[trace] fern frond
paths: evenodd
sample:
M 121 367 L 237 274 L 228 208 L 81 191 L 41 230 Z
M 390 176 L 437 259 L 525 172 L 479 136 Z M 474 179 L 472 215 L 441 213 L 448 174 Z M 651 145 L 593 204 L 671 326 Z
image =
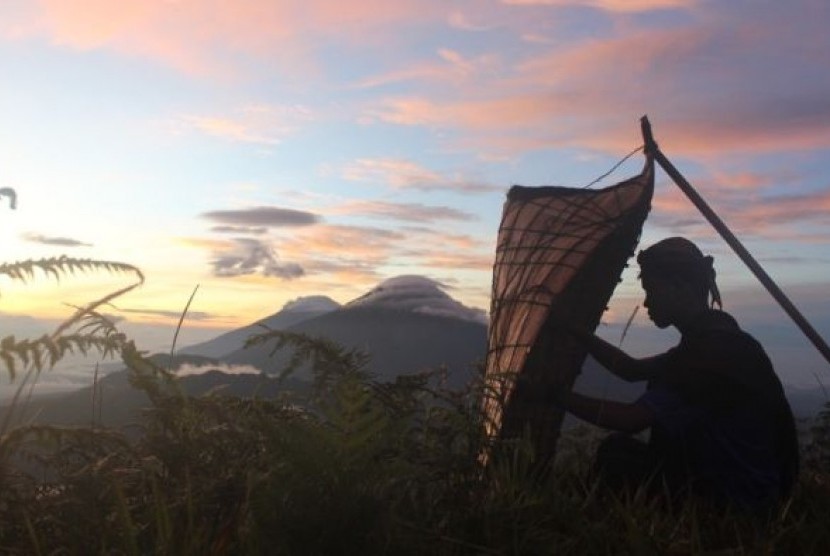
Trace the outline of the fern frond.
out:
M 128 369 L 128 380 L 132 386 L 145 392 L 150 399 L 156 404 L 161 404 L 163 400 L 181 393 L 176 384 L 175 375 L 163 367 L 157 364 L 136 348 L 133 341 L 124 342 L 121 351 L 121 357 Z
M 72 334 L 56 337 L 44 335 L 36 339 L 26 339 L 18 340 L 12 335 L 0 339 L 0 364 L 5 367 L 13 381 L 15 377 L 17 369 L 31 364 L 36 372 L 53 367 L 66 353 L 80 353 L 85 355 L 91 351 L 97 351 L 104 357 L 119 353 L 126 338 L 123 334 L 112 334 L 108 336 L 101 336 L 89 334 Z
M 119 263 L 111 263 L 107 262 L 106 264 L 113 264 L 122 266 L 128 269 L 134 269 L 139 279 L 134 283 L 119 289 L 109 294 L 82 307 L 78 307 L 73 315 L 65 321 L 52 333 L 52 337 L 55 338 L 61 335 L 67 330 L 87 318 L 91 318 L 97 321 L 107 328 L 113 328 L 114 324 L 110 320 L 96 312 L 97 307 L 109 304 L 118 297 L 125 294 L 142 285 L 144 281 L 144 277 L 139 269 L 130 265 Z
M 77 271 L 82 273 L 101 271 L 112 273 L 130 273 L 136 275 L 140 282 L 144 282 L 144 274 L 136 267 L 129 264 L 113 261 L 75 258 L 64 256 L 33 260 L 27 260 L 0 264 L 0 274 L 6 275 L 15 280 L 26 282 L 34 278 L 37 271 L 59 280 L 61 276 L 74 275 Z
M 78 325 L 77 333 L 84 333 L 92 335 L 108 337 L 120 333 L 113 320 L 101 313 L 87 307 L 83 307 L 70 304 L 68 305 L 80 313 L 77 323 Z

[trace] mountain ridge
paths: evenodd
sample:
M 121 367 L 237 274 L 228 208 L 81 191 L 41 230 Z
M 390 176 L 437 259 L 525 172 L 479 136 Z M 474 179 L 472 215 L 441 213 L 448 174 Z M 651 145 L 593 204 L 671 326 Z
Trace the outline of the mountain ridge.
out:
M 331 311 L 339 309 L 340 305 L 327 296 L 306 296 L 288 302 L 277 312 L 248 325 L 227 332 L 206 341 L 184 347 L 178 352 L 187 355 L 198 355 L 215 358 L 219 358 L 243 347 L 246 340 L 252 335 L 264 332 L 268 330 L 280 330 Z

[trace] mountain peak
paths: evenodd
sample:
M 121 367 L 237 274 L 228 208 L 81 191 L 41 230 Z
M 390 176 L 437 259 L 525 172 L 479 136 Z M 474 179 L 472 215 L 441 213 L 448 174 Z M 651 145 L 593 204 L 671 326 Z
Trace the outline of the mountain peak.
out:
M 409 311 L 419 313 L 460 319 L 483 323 L 487 324 L 487 315 L 483 310 L 466 306 L 449 296 L 444 290 L 447 286 L 437 281 L 421 275 L 400 275 L 385 280 L 363 295 L 346 304 L 346 308 L 359 307 L 376 307 Z
M 341 306 L 337 302 L 326 296 L 321 295 L 308 296 L 300 297 L 287 302 L 283 306 L 280 312 L 294 313 L 307 312 L 311 312 L 320 313 L 332 311 L 337 309 Z

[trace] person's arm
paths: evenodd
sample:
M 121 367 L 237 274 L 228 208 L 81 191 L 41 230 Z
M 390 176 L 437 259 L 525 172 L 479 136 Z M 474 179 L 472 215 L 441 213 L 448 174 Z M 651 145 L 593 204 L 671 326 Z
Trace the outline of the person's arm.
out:
M 573 392 L 567 392 L 560 395 L 557 404 L 567 411 L 579 418 L 599 426 L 627 433 L 637 433 L 652 425 L 654 421 L 654 414 L 646 407 L 637 403 L 626 403 L 597 399 Z
M 568 326 L 567 331 L 581 342 L 588 351 L 603 367 L 624 380 L 631 382 L 647 380 L 653 378 L 661 366 L 661 356 L 639 359 L 632 357 L 617 347 L 594 334 L 583 329 Z

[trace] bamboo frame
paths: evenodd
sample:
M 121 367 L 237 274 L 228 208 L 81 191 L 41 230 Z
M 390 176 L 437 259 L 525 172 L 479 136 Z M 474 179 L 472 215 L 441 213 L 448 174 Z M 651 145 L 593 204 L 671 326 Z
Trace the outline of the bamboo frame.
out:
M 728 227 L 659 149 L 653 138 L 650 123 L 646 115 L 640 119 L 646 154 L 653 156 L 655 160 L 671 178 L 744 263 L 823 356 L 830 364 L 830 348 L 824 340 L 731 231 Z

